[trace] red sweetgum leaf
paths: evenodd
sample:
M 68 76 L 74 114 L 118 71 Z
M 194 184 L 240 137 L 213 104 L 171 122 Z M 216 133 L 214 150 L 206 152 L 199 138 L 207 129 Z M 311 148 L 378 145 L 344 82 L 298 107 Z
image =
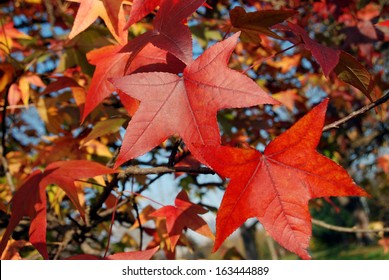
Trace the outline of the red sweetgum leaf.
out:
M 48 165 L 45 170 L 41 182 L 45 186 L 51 184 L 55 184 L 62 188 L 67 195 L 78 210 L 84 219 L 85 212 L 79 201 L 77 192 L 77 188 L 73 182 L 78 179 L 89 178 L 105 174 L 111 174 L 117 172 L 112 169 L 97 163 L 86 160 L 71 160 L 69 161 L 60 161 L 54 162 Z
M 159 250 L 159 249 L 158 245 L 157 247 L 150 249 L 145 250 L 143 251 L 125 252 L 113 254 L 105 257 L 104 258 L 88 254 L 83 254 L 72 256 L 66 259 L 67 260 L 150 260 L 155 253 Z
M 46 243 L 46 230 L 47 226 L 46 217 L 46 194 L 45 189 L 48 184 L 56 184 L 63 189 L 72 202 L 80 212 L 81 216 L 85 216 L 83 207 L 80 204 L 77 193 L 77 189 L 74 184 L 74 180 L 83 178 L 94 177 L 99 175 L 116 173 L 117 172 L 100 164 L 84 160 L 73 160 L 67 161 L 54 162 L 48 165 L 43 173 L 39 170 L 34 171 L 24 182 L 18 189 L 11 201 L 11 217 L 8 225 L 0 243 L 0 255 L 2 254 L 13 231 L 23 217 L 27 216 L 31 218 L 31 222 L 29 232 L 29 240 L 44 258 L 48 259 Z
M 185 1 L 175 0 L 165 0 L 161 2 L 159 10 L 153 22 L 153 31 L 149 31 L 137 37 L 129 42 L 121 51 L 131 53 L 131 57 L 129 63 L 149 42 L 156 46 L 169 52 L 186 64 L 189 64 L 192 60 L 192 40 L 191 33 L 187 25 L 183 25 L 182 21 L 185 20 L 205 2 L 205 0 L 189 0 Z
M 200 161 L 202 161 L 192 143 L 203 144 L 220 144 L 220 135 L 216 115 L 219 109 L 253 106 L 260 104 L 279 104 L 272 98 L 252 80 L 243 74 L 228 68 L 227 63 L 237 43 L 239 32 L 228 39 L 214 45 L 203 53 L 200 57 L 185 68 L 182 77 L 169 73 L 156 72 L 135 74 L 112 80 L 113 84 L 122 91 L 132 97 L 137 99 L 141 102 L 138 110 L 129 123 L 115 167 L 131 159 L 141 155 L 151 150 L 172 135 L 178 133 L 194 156 Z
M 91 64 L 96 65 L 96 68 L 87 95 L 85 107 L 83 114 L 82 121 L 84 121 L 91 111 L 114 91 L 115 87 L 108 81 L 108 78 L 117 78 L 122 77 L 126 74 L 142 72 L 152 72 L 156 71 L 176 73 L 181 72 L 184 67 L 184 64 L 166 51 L 158 48 L 148 43 L 136 56 L 127 70 L 126 69 L 130 55 L 129 53 L 119 53 L 119 50 L 123 47 L 119 45 L 115 46 L 110 45 L 90 52 L 86 55 Z M 134 102 L 133 98 L 128 96 L 120 99 L 124 106 L 130 105 L 132 106 Z
M 72 29 L 69 35 L 69 39 L 72 39 L 80 33 L 86 29 L 95 22 L 98 17 L 103 19 L 108 29 L 113 36 L 119 43 L 124 44 L 128 41 L 127 35 L 127 31 L 124 31 L 125 20 L 124 11 L 122 4 L 122 0 L 102 0 L 104 1 L 96 0 L 67 0 L 67 1 L 80 3 L 73 25 Z
M 358 62 L 354 57 L 347 53 L 341 50 L 340 54 L 340 58 L 339 62 L 335 68 L 334 71 L 339 79 L 353 86 L 362 91 L 362 92 L 372 103 L 373 101 L 370 95 L 374 88 L 374 81 L 372 76 L 361 63 Z
M 304 259 L 310 259 L 307 250 L 312 231 L 311 218 L 308 208 L 308 201 L 313 198 L 335 196 L 369 196 L 366 192 L 355 184 L 352 179 L 342 167 L 315 151 L 322 133 L 328 99 L 313 109 L 296 123 L 288 130 L 272 141 L 265 149 L 263 154 L 254 149 L 242 149 L 224 146 L 211 146 L 203 148 L 203 156 L 213 169 L 222 176 L 232 178 L 223 197 L 216 219 L 216 239 L 214 247 L 214 252 L 218 249 L 227 237 L 249 218 L 257 218 L 272 237 L 281 245 Z
M 144 18 L 144 17 L 150 13 L 158 6 L 161 1 L 162 0 L 134 0 L 132 6 L 129 18 L 125 26 L 124 25 L 124 29 L 128 29 L 130 26 Z
M 230 18 L 232 26 L 236 29 L 242 31 L 242 36 L 248 40 L 258 43 L 261 41 L 259 35 L 262 34 L 278 39 L 284 39 L 269 29 L 274 25 L 282 22 L 286 19 L 298 13 L 293 10 L 264 10 L 252 12 L 246 12 L 242 7 L 238 6 L 230 11 Z
M 171 241 L 172 249 L 171 247 L 172 252 L 176 246 L 179 239 L 184 229 L 188 228 L 192 230 L 213 240 L 214 236 L 206 222 L 201 218 L 198 215 L 207 213 L 208 211 L 200 206 L 189 201 L 189 197 L 185 191 L 181 191 L 177 196 L 175 200 L 175 206 L 165 206 L 157 210 L 149 215 L 152 217 L 166 217 L 166 225 L 169 237 Z
M 124 0 L 102 0 L 105 9 L 109 19 L 110 19 L 113 28 L 115 32 L 115 34 L 119 34 L 122 33 L 124 29 L 123 24 L 120 24 L 119 19 L 119 14 L 121 13 L 122 1 Z
M 290 22 L 288 22 L 289 27 L 296 36 L 300 36 L 304 44 L 305 48 L 311 52 L 313 56 L 322 68 L 324 74 L 327 78 L 331 72 L 337 65 L 339 61 L 340 51 L 328 47 L 320 44 L 310 38 L 306 31 L 301 27 Z
M 139 21 L 156 9 L 156 7 L 160 5 L 160 3 L 164 0 L 134 0 L 133 3 L 131 10 L 129 19 L 124 28 L 124 29 L 128 29 L 130 26 Z M 205 3 L 203 5 L 208 8 L 212 8 L 210 6 Z
M 17 190 L 11 201 L 11 210 L 12 214 L 8 225 L 0 243 L 0 256 L 5 249 L 9 239 L 13 231 L 23 217 L 27 216 L 30 217 L 31 221 L 29 232 L 30 240 L 33 246 L 37 249 L 44 259 L 48 259 L 48 256 L 46 244 L 46 229 L 47 225 L 46 220 L 46 198 L 45 187 L 40 184 L 41 179 L 44 177 L 40 170 L 36 170 L 31 175 L 27 177 L 23 184 Z

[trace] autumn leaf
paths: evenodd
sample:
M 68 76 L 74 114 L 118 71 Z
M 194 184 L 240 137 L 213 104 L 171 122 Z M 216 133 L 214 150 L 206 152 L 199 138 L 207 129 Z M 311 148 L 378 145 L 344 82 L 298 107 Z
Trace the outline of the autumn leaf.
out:
M 186 64 L 192 63 L 192 42 L 191 33 L 188 27 L 181 22 L 187 19 L 191 14 L 205 2 L 205 0 L 189 0 L 185 1 L 171 0 L 162 1 L 158 12 L 153 22 L 153 30 L 142 34 L 129 42 L 120 52 L 124 52 L 131 53 L 130 62 L 149 42 L 157 47 L 165 50 L 172 54 Z
M 72 39 L 87 28 L 96 21 L 97 18 L 99 17 L 103 19 L 108 29 L 113 36 L 119 43 L 123 44 L 127 43 L 127 31 L 124 31 L 125 20 L 124 11 L 122 5 L 122 0 L 102 0 L 104 1 L 96 0 L 66 0 L 68 1 L 80 3 L 74 22 L 72 29 L 69 35 L 69 38 Z
M 134 0 L 133 3 L 131 10 L 129 19 L 124 27 L 124 29 L 128 29 L 130 26 L 139 21 L 154 10 L 159 4 L 162 0 Z
M 298 92 L 296 89 L 290 89 L 276 93 L 272 95 L 275 99 L 280 101 L 288 110 L 292 112 L 294 110 L 295 106 L 295 101 L 299 99 Z
M 141 251 L 125 252 L 113 254 L 105 257 L 100 257 L 88 254 L 82 254 L 69 257 L 65 260 L 150 260 L 155 253 L 159 250 L 158 246 L 154 248 Z
M 327 99 L 313 109 L 288 130 L 272 141 L 265 149 L 263 154 L 254 149 L 242 149 L 224 146 L 204 147 L 203 156 L 213 169 L 222 176 L 231 178 L 217 215 L 216 224 L 216 239 L 214 247 L 215 252 L 227 237 L 249 218 L 256 217 L 272 237 L 285 248 L 297 254 L 304 259 L 310 259 L 307 250 L 311 233 L 311 219 L 308 207 L 308 201 L 313 198 L 335 196 L 368 196 L 366 192 L 357 186 L 343 168 L 317 152 L 316 148 L 320 140 L 328 101 Z
M 37 170 L 31 174 L 18 189 L 11 201 L 11 210 L 12 214 L 8 225 L 0 243 L 0 254 L 1 256 L 6 247 L 8 240 L 16 226 L 17 226 L 22 218 L 26 216 L 30 217 L 31 221 L 29 232 L 29 240 L 33 246 L 37 249 L 44 259 L 48 259 L 48 256 L 46 244 L 46 230 L 47 226 L 46 219 L 46 199 L 45 188 L 40 185 L 40 182 L 43 177 L 42 171 Z
M 339 62 L 335 68 L 334 71 L 339 79 L 353 86 L 362 91 L 363 95 L 364 94 L 372 103 L 373 101 L 370 94 L 374 88 L 374 82 L 373 78 L 363 65 L 357 61 L 354 57 L 347 53 L 341 50 L 340 54 L 340 58 Z
M 24 240 L 9 240 L 7 245 L 4 251 L 2 257 L 1 255 L 1 260 L 20 260 L 24 259 L 20 256 L 19 251 L 21 249 L 27 246 L 31 246 L 32 245 L 31 243 Z
M 311 52 L 313 56 L 322 68 L 324 74 L 327 78 L 337 65 L 339 61 L 340 51 L 328 47 L 320 44 L 310 38 L 306 31 L 301 27 L 290 22 L 288 22 L 288 25 L 291 30 L 296 36 L 300 36 L 304 44 L 305 48 Z
M 10 52 L 13 48 L 17 48 L 22 49 L 22 46 L 16 41 L 20 39 L 28 40 L 32 39 L 30 36 L 22 32 L 15 28 L 13 22 L 10 22 L 5 24 L 1 24 L 0 31 L 0 58 L 4 57 L 3 56 L 3 53 L 7 54 L 11 53 Z
M 68 88 L 74 88 L 81 87 L 74 79 L 64 76 L 59 76 L 57 77 L 52 77 L 56 80 L 54 81 L 50 81 L 50 83 L 46 86 L 45 90 L 40 94 L 43 95 L 62 90 Z
M 150 216 L 155 217 L 162 217 L 166 218 L 166 225 L 169 237 L 170 238 L 172 247 L 171 250 L 175 250 L 174 249 L 184 229 L 188 228 L 192 230 L 213 240 L 214 236 L 206 222 L 201 218 L 198 215 L 207 213 L 209 211 L 194 203 L 190 202 L 188 195 L 185 191 L 181 191 L 177 196 L 175 200 L 175 206 L 165 206 L 153 212 Z
M 0 92 L 2 92 L 12 80 L 15 74 L 15 72 L 14 68 L 11 64 L 3 62 L 0 65 Z
M 246 40 L 258 43 L 261 41 L 259 35 L 262 34 L 278 39 L 284 39 L 278 35 L 269 28 L 274 25 L 282 22 L 286 19 L 298 13 L 293 10 L 263 10 L 252 12 L 246 12 L 242 7 L 238 6 L 230 11 L 230 16 L 231 24 L 234 28 L 233 31 L 238 30 L 242 31 L 242 37 Z
M 214 45 L 203 53 L 199 58 L 185 68 L 182 76 L 162 72 L 133 74 L 119 79 L 112 79 L 113 84 L 125 93 L 141 101 L 140 107 L 129 123 L 115 167 L 131 159 L 146 153 L 172 135 L 178 133 L 195 156 L 195 149 L 192 143 L 205 144 L 220 144 L 220 135 L 216 117 L 217 111 L 224 108 L 252 106 L 260 104 L 279 104 L 252 80 L 243 74 L 228 68 L 227 63 L 237 43 L 239 32 L 228 39 Z
M 110 134 L 118 132 L 122 126 L 127 120 L 128 119 L 120 118 L 115 118 L 113 119 L 109 119 L 103 120 L 99 122 L 95 125 L 90 133 L 82 140 L 81 145 L 84 145 L 90 141 L 99 137 Z
M 45 170 L 41 183 L 46 186 L 50 184 L 55 184 L 59 186 L 64 190 L 66 194 L 79 211 L 82 217 L 85 215 L 83 207 L 80 204 L 78 198 L 77 189 L 74 183 L 75 180 L 85 178 L 89 178 L 105 174 L 111 174 L 116 172 L 109 168 L 97 163 L 86 160 L 74 160 L 72 161 L 60 161 L 54 162 L 48 165 Z
M 39 170 L 34 171 L 24 182 L 18 189 L 11 202 L 11 219 L 0 243 L 0 255 L 4 250 L 10 236 L 13 231 L 23 217 L 27 216 L 31 218 L 31 223 L 29 231 L 30 242 L 46 260 L 48 256 L 46 245 L 46 229 L 47 225 L 46 218 L 46 196 L 45 189 L 48 184 L 56 184 L 63 189 L 72 202 L 79 211 L 83 218 L 85 215 L 84 210 L 79 201 L 76 187 L 73 180 L 84 178 L 94 177 L 99 175 L 115 173 L 116 171 L 94 162 L 83 160 L 74 160 L 72 161 L 66 161 L 54 162 L 48 165 L 43 173 Z
M 120 53 L 119 50 L 123 47 L 119 45 L 115 46 L 110 45 L 90 52 L 86 55 L 91 64 L 96 65 L 96 67 L 87 95 L 85 107 L 82 119 L 83 122 L 89 113 L 99 104 L 113 92 L 115 88 L 108 80 L 108 78 L 117 78 L 122 77 L 126 74 L 144 72 L 153 72 L 158 71 L 176 73 L 181 72 L 184 67 L 183 63 L 166 51 L 158 48 L 148 43 L 138 54 L 134 59 L 128 69 L 126 69 L 130 55 L 129 53 Z M 133 98 L 128 96 L 124 97 L 119 93 L 122 103 L 126 106 L 134 106 Z M 135 110 L 131 110 L 133 114 Z
M 14 113 L 15 109 L 15 106 L 18 104 L 22 97 L 22 94 L 20 89 L 16 82 L 15 84 L 14 82 L 9 88 L 8 101 L 8 102 L 11 107 L 11 113 Z
M 129 19 L 126 24 L 124 28 L 125 29 L 129 28 L 131 26 L 135 23 L 139 21 L 156 9 L 156 7 L 164 0 L 134 0 L 132 6 Z M 205 2 L 203 5 L 209 8 L 209 7 Z

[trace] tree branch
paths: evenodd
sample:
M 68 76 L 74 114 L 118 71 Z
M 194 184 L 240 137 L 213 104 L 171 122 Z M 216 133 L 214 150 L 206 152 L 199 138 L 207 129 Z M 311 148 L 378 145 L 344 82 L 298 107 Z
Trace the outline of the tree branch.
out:
M 375 229 L 364 229 L 353 227 L 351 228 L 347 227 L 343 227 L 329 224 L 319 220 L 313 219 L 312 220 L 312 224 L 331 230 L 340 232 L 353 233 L 372 233 L 389 232 L 389 228 Z
M 365 113 L 365 112 L 370 110 L 386 102 L 389 98 L 389 90 L 386 90 L 383 96 L 375 101 L 351 113 L 347 116 L 339 120 L 329 124 L 323 127 L 323 132 L 326 131 L 331 130 L 329 129 L 339 128 L 339 126 L 356 117 Z
M 215 174 L 215 173 L 212 169 L 204 167 L 195 168 L 187 167 L 172 167 L 162 166 L 147 168 L 141 168 L 137 166 L 130 166 L 120 173 L 118 174 L 118 178 L 121 179 L 125 179 L 133 175 L 143 175 L 158 174 L 162 174 L 180 172 L 190 173 L 203 174 Z

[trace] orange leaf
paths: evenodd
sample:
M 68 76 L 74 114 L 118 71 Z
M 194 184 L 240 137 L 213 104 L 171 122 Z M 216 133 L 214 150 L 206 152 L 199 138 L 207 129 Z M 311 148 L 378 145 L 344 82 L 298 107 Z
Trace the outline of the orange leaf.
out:
M 227 237 L 249 218 L 256 217 L 272 237 L 284 247 L 305 259 L 310 259 L 307 250 L 311 233 L 311 219 L 308 207 L 308 202 L 311 198 L 334 196 L 368 196 L 366 192 L 357 186 L 343 168 L 316 151 L 322 131 L 328 100 L 325 100 L 297 122 L 291 128 L 271 142 L 265 149 L 263 154 L 254 149 L 241 149 L 224 146 L 211 146 L 203 148 L 203 156 L 213 169 L 222 176 L 232 178 L 224 196 L 216 218 L 216 238 L 214 249 L 216 251 Z
M 72 39 L 87 28 L 96 21 L 97 18 L 99 17 L 103 19 L 108 29 L 113 36 L 119 43 L 123 44 L 127 43 L 127 31 L 122 30 L 124 29 L 125 20 L 124 11 L 122 5 L 122 0 L 106 0 L 102 1 L 98 0 L 66 0 L 68 1 L 80 3 L 80 5 L 76 15 L 72 29 L 69 35 L 69 38 Z

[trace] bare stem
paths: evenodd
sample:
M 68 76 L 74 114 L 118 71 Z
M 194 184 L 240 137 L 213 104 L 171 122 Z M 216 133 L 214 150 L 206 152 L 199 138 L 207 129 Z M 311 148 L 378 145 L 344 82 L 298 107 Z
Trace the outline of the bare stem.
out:
M 118 174 L 118 178 L 121 179 L 125 179 L 133 175 L 141 175 L 158 174 L 162 174 L 180 172 L 192 173 L 201 174 L 215 174 L 215 173 L 212 169 L 204 167 L 195 168 L 187 167 L 174 167 L 160 166 L 148 168 L 141 168 L 137 166 L 131 166 L 127 168 L 122 172 Z
M 386 102 L 389 98 L 389 90 L 386 90 L 383 96 L 375 101 L 355 111 L 354 111 L 347 116 L 339 120 L 329 124 L 323 127 L 323 132 L 326 131 L 331 130 L 329 129 L 339 128 L 339 126 L 356 117 L 365 113 L 365 112 L 370 110 Z
M 389 228 L 375 229 L 363 229 L 355 227 L 350 228 L 348 227 L 343 227 L 329 224 L 319 220 L 313 219 L 312 220 L 312 224 L 331 230 L 340 232 L 353 233 L 372 233 L 389 232 Z

